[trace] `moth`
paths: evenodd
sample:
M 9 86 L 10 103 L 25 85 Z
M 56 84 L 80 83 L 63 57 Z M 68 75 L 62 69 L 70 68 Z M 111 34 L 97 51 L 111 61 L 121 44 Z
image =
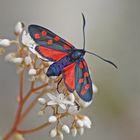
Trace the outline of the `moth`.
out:
M 84 107 L 88 105 L 92 102 L 93 91 L 92 82 L 87 64 L 84 58 L 86 52 L 87 53 L 94 55 L 111 64 L 117 68 L 117 66 L 112 62 L 103 58 L 96 54 L 85 50 L 85 18 L 83 13 L 82 12 L 83 22 L 83 49 L 78 49 L 73 45 L 51 31 L 45 28 L 38 25 L 29 25 L 28 30 L 29 33 L 32 39 L 38 44 L 35 48 L 35 50 L 41 57 L 41 59 L 50 61 L 54 62 L 54 63 L 50 65 L 46 74 L 48 77 L 53 76 L 59 76 L 61 73 L 65 84 L 68 91 L 73 93 L 74 92 L 78 98 L 79 101 Z

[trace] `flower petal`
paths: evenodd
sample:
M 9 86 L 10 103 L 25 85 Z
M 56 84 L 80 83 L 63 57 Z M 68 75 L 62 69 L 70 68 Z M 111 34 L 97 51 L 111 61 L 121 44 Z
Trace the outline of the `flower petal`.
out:
M 65 96 L 63 95 L 65 94 L 58 94 L 58 96 L 57 97 L 61 100 L 63 100 Z
M 54 105 L 58 104 L 54 101 L 50 101 L 46 104 L 48 105 L 52 106 L 50 105 Z
M 62 101 L 62 102 L 67 105 L 74 105 L 74 103 L 65 99 Z
M 58 105 L 64 110 L 66 110 L 66 105 L 61 103 Z
M 57 97 L 51 94 L 52 93 L 47 93 L 47 96 L 52 100 L 56 100 Z

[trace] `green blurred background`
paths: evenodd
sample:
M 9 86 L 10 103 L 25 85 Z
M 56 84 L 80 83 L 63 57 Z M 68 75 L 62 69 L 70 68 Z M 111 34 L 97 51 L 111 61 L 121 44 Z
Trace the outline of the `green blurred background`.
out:
M 38 0 L 0 0 L 0 38 L 8 38 L 12 39 L 14 37 L 13 32 L 13 28 L 18 21 L 23 21 L 26 25 L 26 26 L 33 23 L 41 25 L 48 28 L 66 39 L 78 48 L 82 48 L 83 39 L 82 36 L 82 21 L 81 12 L 84 13 L 87 21 L 86 28 L 86 48 L 91 51 L 95 52 L 103 57 L 110 59 L 118 65 L 119 69 L 117 70 L 110 65 L 90 55 L 86 55 L 86 59 L 91 70 L 93 82 L 97 85 L 99 91 L 96 95 L 94 102 L 91 106 L 84 110 L 84 113 L 88 115 L 94 123 L 92 129 L 87 130 L 82 137 L 71 138 L 73 136 L 65 136 L 66 140 L 74 139 L 79 140 L 91 139 L 98 140 L 140 140 L 140 89 L 140 73 L 139 75 L 140 67 L 140 13 L 140 0 Z M 17 108 L 15 99 L 18 93 L 18 78 L 15 70 L 15 66 L 4 61 L 4 57 L 0 55 L 0 135 L 3 135 L 10 127 L 13 121 L 15 112 Z M 42 121 L 42 118 L 36 117 L 37 109 L 35 109 L 23 125 L 24 128 L 28 128 Z M 37 140 L 39 139 L 43 140 L 52 139 L 48 137 L 47 128 L 42 131 L 40 131 L 31 135 L 27 136 L 27 139 Z

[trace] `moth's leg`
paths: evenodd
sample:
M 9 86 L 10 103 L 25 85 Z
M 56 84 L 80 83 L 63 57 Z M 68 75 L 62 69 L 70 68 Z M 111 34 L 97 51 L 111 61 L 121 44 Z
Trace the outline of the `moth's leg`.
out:
M 61 77 L 62 78 L 58 81 L 57 86 L 57 92 L 60 93 L 61 93 L 59 90 L 59 86 L 63 78 Z

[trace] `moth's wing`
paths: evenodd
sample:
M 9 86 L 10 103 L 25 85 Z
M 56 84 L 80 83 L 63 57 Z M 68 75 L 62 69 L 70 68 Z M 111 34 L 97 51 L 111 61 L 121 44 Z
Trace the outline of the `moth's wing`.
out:
M 67 54 L 67 53 L 56 50 L 42 46 L 36 46 L 35 49 L 38 53 L 40 56 L 41 54 L 41 58 L 42 60 L 46 60 L 46 59 L 50 61 L 57 61 L 66 56 Z
M 75 75 L 76 77 L 75 72 L 75 70 L 77 62 L 75 62 L 69 65 L 64 68 L 62 73 L 64 80 L 64 82 L 67 88 L 70 92 L 73 92 L 75 89 L 76 83 L 75 79 L 76 79 Z
M 63 74 L 64 82 L 66 86 L 70 92 L 74 92 L 75 91 L 78 97 L 80 97 L 81 100 L 85 102 L 89 102 L 88 103 L 92 101 L 93 90 L 92 89 L 92 81 L 90 77 L 89 72 L 86 61 L 83 59 L 78 62 L 75 62 L 69 65 L 63 70 Z
M 54 56 L 58 54 L 60 54 L 60 57 L 58 57 L 59 59 L 62 58 L 63 56 L 67 54 L 75 48 L 74 46 L 62 38 L 51 31 L 43 27 L 36 25 L 30 25 L 28 28 L 29 33 L 31 37 L 38 45 L 38 47 L 36 49 L 41 56 L 44 56 L 44 55 L 43 51 L 47 52 L 48 51 L 52 51 L 53 55 Z M 56 61 L 56 59 L 53 59 L 52 55 L 51 58 L 49 53 L 48 57 L 46 52 L 45 55 L 47 57 L 51 59 L 49 60 Z M 61 53 L 60 52 L 64 53 L 63 54 L 62 57 L 61 57 Z
M 75 88 L 76 92 L 81 99 L 85 102 L 91 102 L 92 100 L 93 93 L 92 86 L 92 80 L 91 80 L 87 64 L 85 60 L 83 59 L 79 61 L 79 64 L 78 62 L 75 68 L 75 73 L 76 77 L 75 80 L 76 86 Z

